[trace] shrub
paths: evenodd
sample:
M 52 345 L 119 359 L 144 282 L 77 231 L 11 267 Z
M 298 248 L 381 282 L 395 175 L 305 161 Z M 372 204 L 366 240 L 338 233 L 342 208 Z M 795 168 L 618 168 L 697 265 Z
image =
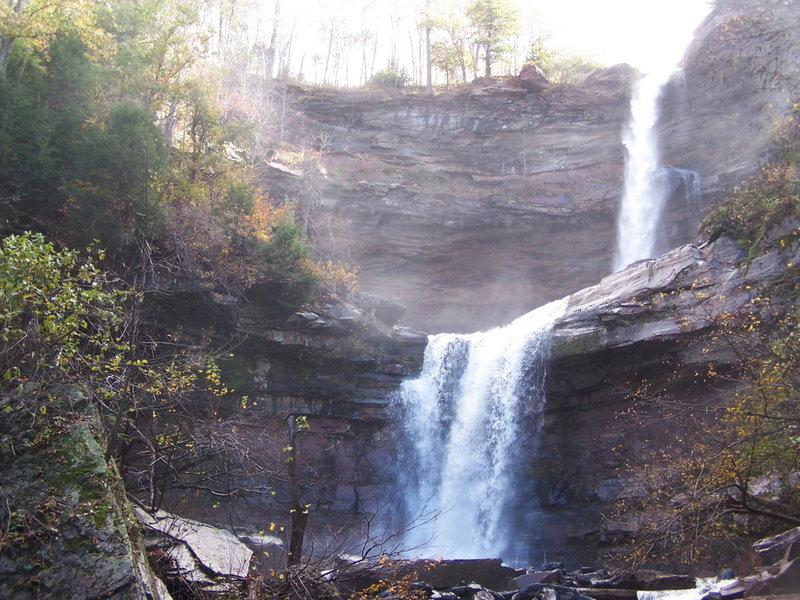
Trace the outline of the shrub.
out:
M 724 234 L 734 239 L 752 255 L 762 249 L 767 240 L 767 235 L 774 226 L 789 218 L 800 218 L 800 181 L 797 176 L 800 165 L 800 154 L 798 150 L 800 143 L 800 102 L 791 116 L 784 122 L 778 132 L 773 156 L 761 169 L 759 174 L 734 190 L 730 197 L 716 205 L 701 225 L 702 230 L 713 239 Z
M 371 76 L 367 83 L 368 86 L 377 87 L 398 88 L 402 88 L 406 86 L 411 82 L 411 78 L 403 68 L 396 68 L 391 66 L 375 73 Z

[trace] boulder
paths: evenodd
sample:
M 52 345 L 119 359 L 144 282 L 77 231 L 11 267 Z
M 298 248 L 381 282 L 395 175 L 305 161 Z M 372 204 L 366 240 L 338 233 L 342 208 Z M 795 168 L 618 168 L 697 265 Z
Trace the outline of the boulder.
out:
M 487 588 L 501 590 L 506 589 L 512 579 L 521 574 L 520 570 L 504 566 L 501 559 L 455 559 L 434 561 L 424 573 L 423 577 L 426 582 L 438 588 L 445 588 L 454 586 L 463 581 L 476 583 Z
M 395 325 L 407 308 L 399 298 L 388 298 L 374 294 L 369 294 L 365 292 L 358 293 L 357 301 L 359 305 L 372 312 L 376 318 L 389 325 Z
M 640 77 L 641 73 L 631 66 L 625 63 L 621 63 L 607 68 L 598 68 L 591 71 L 579 82 L 579 86 L 584 87 L 602 88 L 607 89 L 629 88 L 632 82 L 636 77 Z
M 161 556 L 167 564 L 162 569 L 166 578 L 179 583 L 187 582 L 207 593 L 228 593 L 247 576 L 253 551 L 235 537 L 232 533 L 200 522 L 185 518 L 160 510 L 152 514 L 138 508 L 134 510 L 146 533 L 145 543 L 149 551 Z
M 759 540 L 753 544 L 753 548 L 759 556 L 764 564 L 772 564 L 777 562 L 782 559 L 786 559 L 791 560 L 796 558 L 797 551 L 800 546 L 800 527 L 796 527 L 778 535 Z
M 512 583 L 520 590 L 524 589 L 532 584 L 543 583 L 549 583 L 560 584 L 564 582 L 564 575 L 562 571 L 558 570 L 550 570 L 546 571 L 535 571 L 529 572 L 519 577 L 512 579 Z
M 523 66 L 517 78 L 520 87 L 531 93 L 539 93 L 550 87 L 550 83 L 543 71 L 536 65 L 528 63 Z
M 593 587 L 631 590 L 654 591 L 689 589 L 696 588 L 696 578 L 687 575 L 667 574 L 652 570 L 641 569 L 631 573 L 619 575 L 608 580 L 596 582 Z
M 528 586 L 513 596 L 511 600 L 592 600 L 592 598 L 583 594 L 582 592 L 575 588 L 556 585 L 537 584 L 533 584 Z
M 339 566 L 340 578 L 349 588 L 358 590 L 383 580 L 395 580 L 405 578 L 418 579 L 429 585 L 460 597 L 465 595 L 471 597 L 478 591 L 484 588 L 495 589 L 507 589 L 511 580 L 522 573 L 520 570 L 504 566 L 501 559 L 405 560 L 397 560 L 385 562 L 375 562 L 362 559 L 347 559 L 342 556 Z
M 3 542 L 0 551 L 0 597 L 17 600 L 99 598 L 114 600 L 171 600 L 170 594 L 152 572 L 139 537 L 119 472 L 113 462 L 107 462 L 98 432 L 103 428 L 85 388 L 60 387 L 48 390 L 46 399 L 41 397 L 42 390 L 21 388 L 16 397 L 7 393 L 0 400 L 0 474 L 4 507 L 11 507 L 3 513 Z M 32 418 L 39 401 L 47 410 L 46 418 Z
M 794 560 L 784 561 L 779 565 L 779 570 L 767 584 L 765 590 L 767 593 L 774 594 L 783 593 L 800 592 L 800 558 L 795 558 Z

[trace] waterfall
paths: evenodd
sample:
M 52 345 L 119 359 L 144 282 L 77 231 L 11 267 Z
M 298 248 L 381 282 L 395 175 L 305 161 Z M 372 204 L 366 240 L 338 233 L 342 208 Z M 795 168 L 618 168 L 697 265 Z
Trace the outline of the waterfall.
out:
M 659 112 L 659 100 L 662 89 L 669 79 L 670 73 L 665 69 L 644 76 L 636 85 L 631 101 L 631 116 L 623 141 L 626 151 L 626 159 L 624 181 L 624 193 L 617 223 L 617 246 L 614 262 L 614 271 L 618 270 L 637 260 L 653 256 L 657 228 L 668 191 L 662 175 L 658 145 L 657 127 Z
M 662 91 L 677 69 L 677 64 L 690 39 L 694 28 L 711 8 L 707 8 L 705 13 L 696 13 L 697 21 L 687 17 L 685 31 L 670 32 L 658 62 L 650 67 L 634 88 L 631 99 L 629 121 L 623 136 L 623 141 L 626 151 L 623 198 L 617 220 L 617 244 L 613 262 L 613 270 L 618 271 L 634 261 L 653 257 L 657 249 L 657 232 L 662 213 L 670 192 L 669 177 L 661 163 L 659 147 L 658 124 Z
M 676 186 L 684 201 L 684 209 L 693 228 L 696 228 L 699 224 L 701 216 L 701 207 L 702 195 L 700 181 L 700 175 L 695 171 L 673 167 L 667 167 L 679 180 L 678 186 Z
M 508 517 L 505 513 L 514 489 L 514 463 L 526 436 L 536 436 L 544 403 L 544 386 L 552 325 L 565 309 L 568 299 L 562 299 L 530 312 L 504 327 L 472 334 L 441 334 L 430 337 L 421 374 L 417 379 L 405 382 L 401 389 L 398 408 L 404 442 L 401 459 L 400 485 L 407 514 L 413 517 L 421 515 L 423 523 L 417 523 L 406 536 L 405 544 L 417 554 L 455 558 L 498 557 L 509 547 Z

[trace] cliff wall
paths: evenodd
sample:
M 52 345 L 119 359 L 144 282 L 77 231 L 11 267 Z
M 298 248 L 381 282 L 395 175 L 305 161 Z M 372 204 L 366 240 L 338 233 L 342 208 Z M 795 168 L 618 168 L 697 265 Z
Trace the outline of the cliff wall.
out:
M 621 136 L 627 120 L 630 89 L 638 74 L 623 65 L 591 74 L 577 86 L 526 90 L 518 80 L 479 81 L 471 86 L 427 97 L 418 93 L 287 89 L 289 102 L 299 114 L 308 134 L 302 143 L 324 149 L 314 226 L 320 241 L 331 240 L 337 254 L 358 266 L 363 287 L 368 291 L 400 298 L 408 307 L 403 323 L 429 332 L 478 330 L 505 323 L 541 304 L 593 284 L 610 272 L 615 235 L 615 215 L 621 197 L 624 154 Z M 796 2 L 744 2 L 722 1 L 700 28 L 679 73 L 663 97 L 664 114 L 660 125 L 663 153 L 673 191 L 661 226 L 665 250 L 690 241 L 704 210 L 756 170 L 775 130 L 796 98 L 800 57 Z M 304 176 L 282 164 L 278 155 L 264 171 L 275 195 L 300 195 Z M 702 199 L 693 197 L 697 180 Z

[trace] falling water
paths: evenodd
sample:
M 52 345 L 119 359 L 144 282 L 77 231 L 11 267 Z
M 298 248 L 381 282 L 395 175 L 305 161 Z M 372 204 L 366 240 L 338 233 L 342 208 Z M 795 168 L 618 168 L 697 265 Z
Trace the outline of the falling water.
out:
M 653 256 L 657 227 L 668 192 L 660 174 L 661 168 L 658 144 L 657 126 L 659 113 L 659 100 L 662 88 L 669 78 L 670 73 L 663 69 L 644 76 L 637 84 L 632 97 L 630 121 L 623 140 L 626 150 L 624 193 L 617 224 L 617 247 L 614 262 L 614 271 L 618 270 L 637 260 Z
M 667 177 L 661 162 L 657 129 L 660 109 L 660 99 L 663 89 L 676 71 L 678 61 L 689 41 L 694 27 L 705 14 L 697 13 L 698 22 L 687 18 L 685 31 L 670 32 L 670 37 L 664 39 L 665 44 L 657 64 L 651 65 L 646 74 L 638 81 L 632 94 L 629 121 L 623 136 L 623 143 L 626 149 L 623 199 L 617 221 L 617 244 L 613 265 L 614 271 L 618 271 L 632 262 L 654 256 L 656 247 L 658 225 L 670 191 Z
M 420 378 L 404 383 L 399 406 L 406 443 L 402 464 L 401 485 L 408 515 L 431 516 L 431 522 L 413 527 L 405 542 L 419 554 L 466 558 L 500 556 L 508 546 L 506 509 L 513 489 L 515 449 L 522 443 L 523 431 L 535 435 L 536 424 L 543 408 L 545 371 L 550 345 L 550 331 L 554 322 L 565 310 L 567 298 L 544 306 L 521 317 L 505 327 L 472 334 L 442 334 L 430 337 Z

